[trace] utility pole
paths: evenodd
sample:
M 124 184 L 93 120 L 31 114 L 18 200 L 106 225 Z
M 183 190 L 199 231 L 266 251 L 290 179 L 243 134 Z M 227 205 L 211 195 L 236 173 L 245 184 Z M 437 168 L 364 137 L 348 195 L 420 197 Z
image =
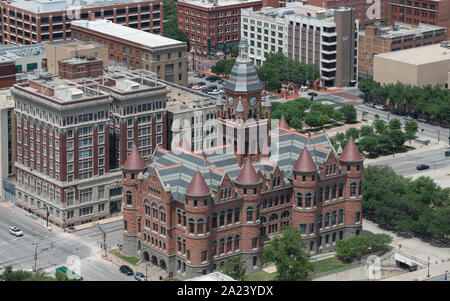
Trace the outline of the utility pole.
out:
M 430 275 L 430 256 L 428 256 L 428 272 L 427 276 L 429 279 Z
M 46 206 L 46 215 L 47 227 L 48 229 L 49 217 L 49 213 L 48 206 Z

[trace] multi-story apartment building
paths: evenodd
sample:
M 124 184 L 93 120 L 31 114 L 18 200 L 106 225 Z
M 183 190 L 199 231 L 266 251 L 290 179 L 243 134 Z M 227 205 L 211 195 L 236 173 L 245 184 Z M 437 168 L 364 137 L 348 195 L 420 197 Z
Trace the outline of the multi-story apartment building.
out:
M 355 17 L 353 9 L 341 8 L 334 10 L 329 10 L 299 3 L 288 3 L 286 8 L 264 8 L 259 12 L 242 9 L 242 36 L 249 39 L 250 47 L 249 56 L 257 66 L 261 66 L 268 54 L 272 52 L 281 52 L 289 58 L 305 63 L 313 63 L 318 65 L 326 86 L 349 86 L 350 82 L 357 79 L 358 29 L 358 21 Z
M 291 226 L 300 230 L 300 234 L 306 241 L 306 251 L 315 254 L 331 249 L 337 241 L 359 234 L 362 228 L 362 182 L 364 157 L 360 154 L 354 141 L 350 139 L 340 155 L 336 152 L 324 133 L 308 136 L 291 130 L 283 117 L 277 127 L 270 132 L 271 156 L 249 152 L 239 153 L 239 148 L 232 137 L 225 137 L 225 144 L 219 137 L 218 146 L 193 152 L 184 148 L 184 141 L 170 151 L 158 148 L 152 156 L 149 165 L 141 158 L 137 149 L 133 149 L 122 167 L 124 196 L 123 253 L 130 256 L 136 256 L 158 268 L 164 276 L 171 273 L 178 278 L 184 279 L 218 270 L 224 263 L 235 255 L 244 260 L 247 272 L 260 270 L 264 243 L 280 231 L 283 225 Z M 255 68 L 247 55 L 248 46 L 244 40 L 240 47 L 241 52 L 225 86 L 226 98 L 217 100 L 216 111 L 217 122 L 232 127 L 243 123 L 245 127 L 270 123 L 270 101 L 264 101 L 264 118 L 258 118 L 262 105 L 261 93 L 262 84 L 256 76 Z M 246 135 L 245 141 L 255 139 Z
M 137 29 L 158 34 L 163 34 L 163 16 L 161 0 L 106 0 L 94 1 L 38 0 L 13 0 L 9 1 L 0 1 L 0 8 L 2 12 L 1 29 L 2 43 L 22 45 L 34 44 L 49 41 L 63 40 L 71 38 L 71 22 L 78 19 L 87 20 L 98 18 L 102 18 Z
M 107 46 L 109 54 L 109 61 L 114 62 L 131 69 L 143 69 L 155 73 L 157 77 L 166 81 L 186 86 L 188 81 L 186 47 L 186 43 L 136 29 L 114 23 L 108 20 L 87 21 L 81 20 L 72 22 L 72 34 L 73 38 L 83 41 L 93 41 Z
M 450 0 L 390 0 L 390 7 L 391 15 L 390 17 L 391 23 L 400 22 L 417 25 L 420 23 L 424 23 L 446 27 L 447 29 L 447 35 L 450 30 Z
M 314 0 L 308 0 L 308 4 L 311 5 L 323 8 L 332 9 L 336 9 L 342 7 L 353 8 L 355 11 L 355 18 L 359 20 L 360 29 L 364 29 L 368 25 L 388 21 L 390 17 L 390 4 L 391 0 L 378 0 L 374 1 L 370 0 Z
M 11 87 L 15 82 L 16 84 L 16 77 L 15 60 L 8 57 L 0 56 L 0 88 Z
M 14 175 L 15 171 L 14 163 L 15 145 L 14 124 L 13 120 L 14 110 L 14 101 L 11 95 L 9 88 L 4 89 L 0 89 L 0 133 L 2 133 L 0 140 L 0 199 L 14 200 L 15 192 L 13 188 L 15 186 L 8 181 Z
M 204 55 L 222 53 L 230 53 L 232 46 L 238 46 L 240 39 L 240 33 L 241 9 L 246 8 L 250 8 L 253 10 L 259 10 L 262 6 L 262 0 L 257 0 L 182 0 L 177 1 L 178 9 L 178 27 L 187 34 L 189 38 L 192 51 L 198 54 Z
M 361 78 L 368 77 L 373 75 L 373 58 L 376 54 L 423 46 L 439 43 L 445 40 L 447 33 L 446 27 L 437 26 L 421 23 L 418 25 L 414 25 L 396 22 L 393 26 L 370 26 L 359 33 L 359 40 L 358 73 Z

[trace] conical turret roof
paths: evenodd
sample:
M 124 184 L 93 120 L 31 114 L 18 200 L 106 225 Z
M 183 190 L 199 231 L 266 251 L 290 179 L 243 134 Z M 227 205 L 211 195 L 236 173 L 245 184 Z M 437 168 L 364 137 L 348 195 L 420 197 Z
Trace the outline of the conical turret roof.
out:
M 288 123 L 284 117 L 284 115 L 282 115 L 282 117 L 280 119 L 279 124 L 279 128 L 290 130 L 290 127 Z
M 314 162 L 308 149 L 305 147 L 300 154 L 294 166 L 294 171 L 308 172 L 317 170 L 316 164 Z
M 256 184 L 260 182 L 260 179 L 253 166 L 250 159 L 247 159 L 247 160 L 243 166 L 237 178 L 236 177 L 236 182 L 240 183 L 241 184 Z
M 138 149 L 136 145 L 134 145 L 129 155 L 123 165 L 123 168 L 127 170 L 141 170 L 146 169 L 147 166 L 145 162 L 141 156 Z
M 206 195 L 210 193 L 210 190 L 203 177 L 201 173 L 200 172 L 196 172 L 193 177 L 186 190 L 186 194 L 193 196 L 201 196 Z
M 352 138 L 350 138 L 341 154 L 340 159 L 340 160 L 345 161 L 358 161 L 362 160 L 362 156 L 357 147 L 355 143 Z

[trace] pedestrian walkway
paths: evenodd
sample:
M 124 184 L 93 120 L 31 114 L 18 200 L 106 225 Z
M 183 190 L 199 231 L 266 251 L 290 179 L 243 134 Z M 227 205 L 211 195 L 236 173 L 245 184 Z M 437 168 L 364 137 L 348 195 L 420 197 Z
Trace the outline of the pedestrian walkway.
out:
M 74 226 L 74 230 L 71 230 L 71 232 L 74 232 L 90 228 L 99 226 L 100 225 L 106 224 L 114 222 L 121 220 L 123 220 L 123 216 L 121 213 L 120 215 L 104 219 L 101 220 Z

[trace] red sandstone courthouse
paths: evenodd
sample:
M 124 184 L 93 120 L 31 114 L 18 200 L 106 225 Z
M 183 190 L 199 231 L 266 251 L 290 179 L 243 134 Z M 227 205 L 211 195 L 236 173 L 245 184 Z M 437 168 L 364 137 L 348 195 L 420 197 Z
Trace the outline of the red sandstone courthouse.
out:
M 262 265 L 261 259 L 264 244 L 285 225 L 299 229 L 310 253 L 316 254 L 333 247 L 337 241 L 361 232 L 363 158 L 352 139 L 348 142 L 341 154 L 336 153 L 325 134 L 305 135 L 291 129 L 284 118 L 269 131 L 269 139 L 260 141 L 256 151 L 251 149 L 252 143 L 268 130 L 263 126 L 271 123 L 271 105 L 269 99 L 261 100 L 262 85 L 256 75 L 256 70 L 248 56 L 248 44 L 244 37 L 240 45 L 240 54 L 225 86 L 226 97 L 217 99 L 216 109 L 217 124 L 229 128 L 232 135 L 224 135 L 216 147 L 191 153 L 182 137 L 178 147 L 169 151 L 158 147 L 146 163 L 134 147 L 123 165 L 124 214 L 124 254 L 138 257 L 150 263 L 151 268 L 162 276 L 172 273 L 181 280 L 216 270 L 233 256 L 238 255 L 246 264 L 247 272 L 258 271 Z M 239 153 L 236 138 L 238 132 L 244 133 L 243 154 Z M 264 106 L 264 120 L 258 117 Z M 251 134 L 256 126 L 259 133 Z

